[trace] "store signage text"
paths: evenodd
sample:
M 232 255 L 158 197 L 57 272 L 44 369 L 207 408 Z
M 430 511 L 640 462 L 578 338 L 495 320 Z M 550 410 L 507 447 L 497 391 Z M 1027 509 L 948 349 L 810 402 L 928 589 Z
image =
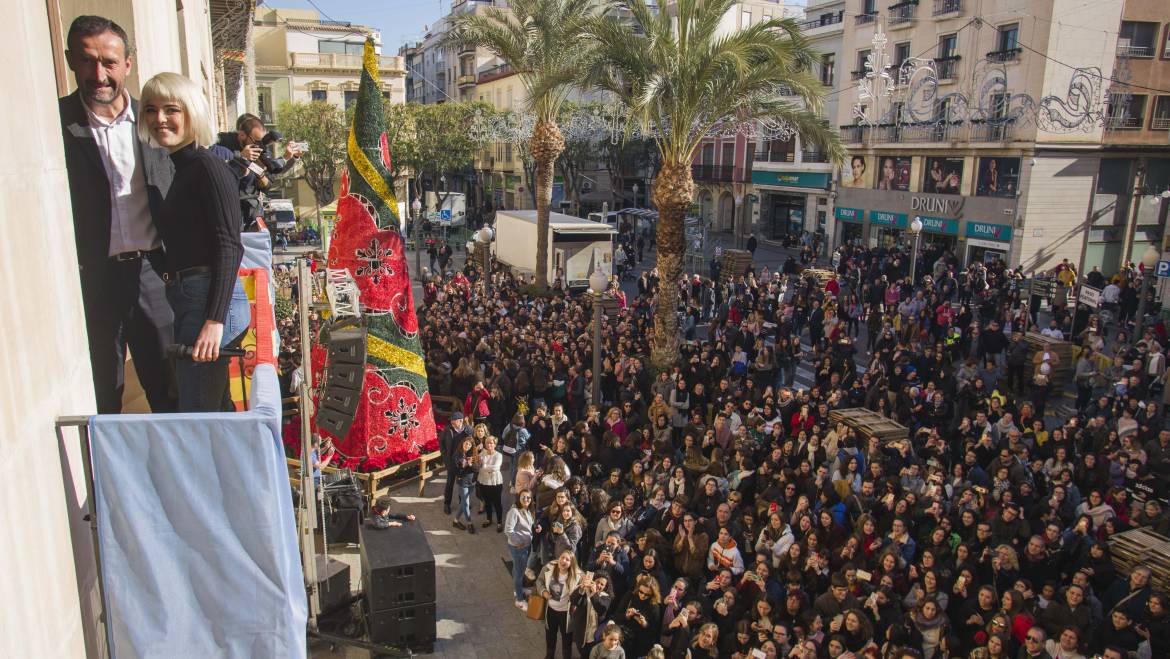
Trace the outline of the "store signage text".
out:
M 911 197 L 911 207 L 913 212 L 927 212 L 940 214 L 948 216 L 956 216 L 962 211 L 964 204 L 964 197 L 940 197 L 916 195 Z
M 840 220 L 848 222 L 852 222 L 861 223 L 863 220 L 863 209 L 841 207 L 835 207 L 835 217 Z
M 968 220 L 966 224 L 966 235 L 971 238 L 980 238 L 1003 242 L 1010 242 L 1012 238 L 1012 227 L 1008 225 L 993 224 Z
M 898 213 L 886 211 L 871 210 L 869 213 L 870 224 L 882 226 L 889 226 L 904 229 L 908 226 L 907 215 L 903 213 Z
M 917 216 L 922 223 L 924 232 L 936 233 L 950 235 L 958 235 L 958 221 L 954 219 L 923 216 Z

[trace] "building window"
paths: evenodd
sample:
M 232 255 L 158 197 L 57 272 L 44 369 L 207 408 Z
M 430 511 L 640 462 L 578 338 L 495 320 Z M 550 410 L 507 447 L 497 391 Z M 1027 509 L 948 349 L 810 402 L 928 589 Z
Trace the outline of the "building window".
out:
M 1019 59 L 1020 48 L 1018 40 L 1019 32 L 1019 23 L 1013 23 L 1005 25 L 999 27 L 997 31 L 997 50 L 988 53 L 987 57 L 990 61 L 997 62 L 1002 62 L 1015 61 Z
M 744 28 L 750 27 L 752 23 L 752 12 L 746 9 L 742 11 L 741 18 L 741 27 Z
M 721 160 L 720 164 L 723 166 L 733 166 L 735 163 L 735 146 L 733 142 L 726 142 L 722 144 L 721 155 Z
M 260 119 L 266 124 L 270 124 L 274 123 L 272 91 L 271 87 L 257 87 L 257 108 Z
M 386 101 L 390 101 L 391 97 L 391 92 L 389 91 L 384 90 L 381 92 L 382 98 Z
M 330 53 L 347 54 L 362 55 L 364 50 L 364 43 L 354 43 L 342 41 L 330 40 L 318 40 L 318 53 Z
M 1125 57 L 1153 57 L 1156 52 L 1156 40 L 1159 27 L 1157 23 L 1132 21 L 1122 21 L 1121 29 L 1118 36 L 1118 55 Z
M 905 42 L 901 43 L 895 44 L 895 52 L 894 56 L 893 67 L 895 70 L 899 69 L 906 60 L 910 58 L 910 42 Z
M 1170 59 L 1170 24 L 1167 24 L 1165 31 L 1165 36 L 1163 40 L 1162 55 L 1162 59 Z
M 795 162 L 795 140 L 772 139 L 765 142 L 759 150 L 755 152 L 754 157 L 757 162 Z
M 350 108 L 353 104 L 357 102 L 358 94 L 357 90 L 343 90 L 344 98 L 344 106 L 346 109 Z
M 871 50 L 862 50 L 857 53 L 857 64 L 856 68 L 852 73 L 853 79 L 858 80 L 866 76 L 866 63 L 870 55 Z
M 1106 107 L 1106 128 L 1113 130 L 1138 130 L 1143 127 L 1147 96 L 1135 94 L 1110 94 Z
M 821 56 L 821 62 L 820 79 L 822 84 L 826 86 L 833 86 L 835 77 L 835 53 L 826 53 Z
M 510 163 L 513 159 L 513 146 L 510 142 L 505 144 L 504 160 Z
M 872 15 L 876 13 L 875 4 L 875 0 L 861 0 L 861 13 L 867 15 Z
M 1151 130 L 1170 130 L 1170 96 L 1159 96 L 1156 100 L 1150 126 Z
M 957 53 L 957 34 L 943 35 L 939 39 L 938 50 L 935 62 L 939 79 L 944 80 L 955 79 L 957 76 L 957 67 L 960 57 Z
M 324 102 L 328 100 L 327 90 L 323 89 L 312 89 L 310 91 L 311 101 L 320 101 Z
M 957 34 L 944 35 L 939 37 L 938 54 L 938 59 L 949 58 L 956 54 L 957 44 Z

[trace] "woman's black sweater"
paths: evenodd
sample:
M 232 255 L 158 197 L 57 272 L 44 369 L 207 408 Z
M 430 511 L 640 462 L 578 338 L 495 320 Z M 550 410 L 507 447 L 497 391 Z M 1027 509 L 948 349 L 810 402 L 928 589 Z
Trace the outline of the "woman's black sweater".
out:
M 221 322 L 225 320 L 244 251 L 240 235 L 241 215 L 237 180 L 226 164 L 209 151 L 192 143 L 170 154 L 175 166 L 174 178 L 166 197 L 159 227 L 166 251 L 168 271 L 172 273 L 199 266 L 210 268 L 210 286 L 206 303 L 206 319 Z

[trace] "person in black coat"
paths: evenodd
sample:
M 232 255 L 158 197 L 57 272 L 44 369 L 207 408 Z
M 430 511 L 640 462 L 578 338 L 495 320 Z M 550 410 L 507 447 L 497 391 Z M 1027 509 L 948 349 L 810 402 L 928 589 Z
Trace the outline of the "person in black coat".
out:
M 177 402 L 171 394 L 172 373 L 164 352 L 172 341 L 173 313 L 165 298 L 162 276 L 165 270 L 162 242 L 155 222 L 172 179 L 174 169 L 165 149 L 151 147 L 136 134 L 135 124 L 140 109 L 123 84 L 134 63 L 125 30 L 114 22 L 98 16 L 79 16 L 68 29 L 66 56 L 79 90 L 58 100 L 71 202 L 74 213 L 74 234 L 98 413 L 120 413 L 122 406 L 126 346 L 133 352 L 135 370 L 153 412 L 175 411 Z
M 453 467 L 458 458 L 455 454 L 459 449 L 463 437 L 468 435 L 469 431 L 465 424 L 463 414 L 457 411 L 451 415 L 448 426 L 439 434 L 439 441 L 442 460 L 447 473 L 447 477 L 444 490 L 444 514 L 451 514 L 451 504 L 456 478 Z

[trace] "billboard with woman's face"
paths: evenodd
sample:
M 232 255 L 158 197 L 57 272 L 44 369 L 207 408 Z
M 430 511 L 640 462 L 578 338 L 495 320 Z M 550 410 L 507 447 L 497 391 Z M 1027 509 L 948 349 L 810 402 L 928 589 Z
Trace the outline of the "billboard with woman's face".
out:
M 909 191 L 910 185 L 911 158 L 898 156 L 880 156 L 879 161 L 879 166 L 875 188 L 881 190 Z
M 964 167 L 964 162 L 963 158 L 939 157 L 927 157 L 926 162 L 922 191 L 926 193 L 943 194 L 960 194 L 960 189 Z
M 976 194 L 980 196 L 1014 197 L 1018 191 L 1019 174 L 1021 158 L 1005 157 L 981 157 L 979 161 Z
M 853 188 L 861 188 L 868 187 L 866 183 L 867 163 L 866 157 L 861 155 L 853 155 L 841 169 L 840 183 L 842 187 Z

